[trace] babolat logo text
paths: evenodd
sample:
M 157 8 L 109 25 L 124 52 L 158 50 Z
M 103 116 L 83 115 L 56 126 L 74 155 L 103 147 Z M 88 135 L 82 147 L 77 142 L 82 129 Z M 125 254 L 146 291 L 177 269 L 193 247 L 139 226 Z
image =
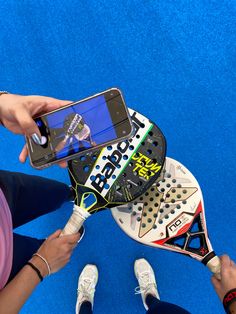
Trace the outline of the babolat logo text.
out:
M 146 156 L 141 153 L 136 153 L 132 158 L 135 162 L 135 166 L 133 170 L 133 171 L 138 173 L 136 174 L 141 177 L 143 177 L 147 180 L 151 179 L 149 178 L 151 177 L 161 169 L 161 167 L 157 162 L 153 162 L 153 160 Z
M 128 149 L 131 144 L 131 142 L 134 146 L 140 142 L 135 136 L 138 132 L 141 127 L 142 123 L 138 119 L 135 111 L 132 116 L 132 121 L 135 129 L 133 137 L 131 139 L 118 143 L 114 150 L 112 151 L 111 149 L 111 154 L 109 155 L 105 155 L 107 161 L 104 166 L 100 172 L 100 173 L 95 174 L 95 177 L 91 184 L 99 193 L 103 192 L 104 188 L 108 189 L 110 188 L 106 185 L 108 184 L 108 180 L 112 177 L 116 170 L 121 168 L 121 164 L 123 160 L 124 164 L 128 161 L 123 159 L 122 156 L 126 154 L 128 159 L 130 158 L 132 154 L 132 150 L 128 150 Z M 133 142 L 137 141 L 137 143 Z M 113 147 L 115 146 L 114 144 Z

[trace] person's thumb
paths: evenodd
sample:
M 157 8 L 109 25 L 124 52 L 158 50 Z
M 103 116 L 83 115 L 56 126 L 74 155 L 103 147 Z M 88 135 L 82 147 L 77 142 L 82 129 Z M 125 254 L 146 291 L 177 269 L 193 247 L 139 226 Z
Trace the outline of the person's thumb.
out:
M 39 129 L 37 125 L 26 108 L 22 107 L 21 108 L 21 109 L 16 111 L 15 114 L 15 118 L 17 121 L 22 131 L 22 133 L 26 135 L 27 136 L 32 138 L 36 144 L 41 144 L 41 135 Z
M 46 239 L 49 240 L 55 239 L 59 237 L 62 231 L 63 230 L 58 229 L 60 230 L 57 230 Z

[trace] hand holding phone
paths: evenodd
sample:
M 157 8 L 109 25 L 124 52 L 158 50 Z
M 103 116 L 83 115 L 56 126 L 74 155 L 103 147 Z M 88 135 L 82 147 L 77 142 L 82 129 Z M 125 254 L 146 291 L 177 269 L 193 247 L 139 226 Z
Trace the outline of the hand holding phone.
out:
M 115 143 L 132 137 L 133 126 L 126 106 L 120 90 L 113 88 L 85 99 L 68 105 L 64 107 L 41 116 L 34 120 L 38 126 L 42 136 L 42 140 L 41 145 L 35 144 L 31 139 L 27 138 L 28 149 L 31 163 L 33 167 L 40 169 L 51 165 L 60 161 L 72 159 L 83 152 L 83 154 L 107 145 Z

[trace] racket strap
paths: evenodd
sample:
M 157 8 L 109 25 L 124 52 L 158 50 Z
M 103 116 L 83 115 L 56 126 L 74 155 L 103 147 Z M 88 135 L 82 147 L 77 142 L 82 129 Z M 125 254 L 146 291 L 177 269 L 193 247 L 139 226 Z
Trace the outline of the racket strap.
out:
M 230 312 L 229 308 L 232 303 L 236 301 L 236 288 L 234 288 L 227 292 L 223 299 L 223 305 L 226 313 L 229 314 L 230 314 Z

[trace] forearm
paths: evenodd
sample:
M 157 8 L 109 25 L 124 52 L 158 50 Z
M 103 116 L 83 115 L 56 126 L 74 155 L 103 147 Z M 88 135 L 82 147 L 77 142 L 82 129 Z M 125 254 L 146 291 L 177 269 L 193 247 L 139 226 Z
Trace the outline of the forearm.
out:
M 17 314 L 20 310 L 33 291 L 40 282 L 40 280 L 37 274 L 30 266 L 26 265 L 21 270 L 14 278 L 5 288 L 0 291 L 0 314 Z M 47 271 L 45 267 L 42 263 L 38 258 L 32 258 L 31 261 L 40 271 L 44 278 L 47 274 Z

